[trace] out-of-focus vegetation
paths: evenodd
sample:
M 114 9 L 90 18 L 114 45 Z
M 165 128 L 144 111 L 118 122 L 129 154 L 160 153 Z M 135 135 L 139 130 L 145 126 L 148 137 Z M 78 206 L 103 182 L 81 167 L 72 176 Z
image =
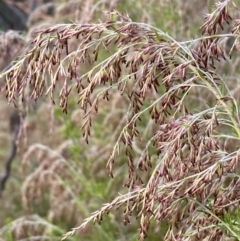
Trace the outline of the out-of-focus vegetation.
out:
M 144 236 L 144 227 L 148 228 L 146 240 L 162 240 L 167 236 L 171 240 L 194 240 L 206 238 L 210 240 L 225 240 L 229 237 L 240 240 L 239 227 L 239 213 L 234 211 L 239 207 L 237 184 L 239 176 L 238 158 L 239 138 L 239 77 L 238 64 L 240 59 L 236 41 L 230 59 L 228 54 L 232 47 L 236 36 L 229 37 L 235 22 L 225 18 L 223 30 L 218 26 L 218 32 L 209 30 L 209 42 L 203 36 L 201 26 L 208 20 L 212 24 L 210 17 L 204 19 L 204 13 L 210 13 L 218 9 L 213 1 L 143 0 L 116 0 L 104 1 L 90 0 L 88 1 L 51 1 L 47 3 L 30 1 L 14 6 L 26 13 L 26 28 L 23 33 L 3 30 L 1 37 L 0 64 L 1 71 L 9 71 L 11 61 L 17 60 L 16 64 L 27 71 L 32 62 L 23 61 L 21 66 L 21 59 L 34 45 L 35 32 L 47 29 L 53 33 L 53 39 L 57 36 L 54 28 L 67 27 L 62 33 L 62 37 L 73 34 L 64 23 L 85 27 L 83 38 L 87 38 L 88 24 L 106 22 L 108 18 L 104 12 L 118 11 L 125 14 L 117 19 L 117 14 L 113 16 L 108 28 L 102 28 L 107 39 L 122 23 L 124 28 L 118 28 L 120 39 L 150 29 L 146 34 L 149 44 L 157 42 L 158 46 L 164 46 L 163 52 L 167 67 L 162 69 L 162 74 L 157 77 L 162 80 L 167 71 L 175 74 L 180 78 L 167 79 L 157 87 L 158 93 L 153 91 L 153 87 L 147 87 L 140 102 L 134 106 L 129 105 L 130 93 L 136 87 L 134 81 L 140 77 L 133 74 L 134 70 L 129 71 L 126 66 L 121 65 L 121 79 L 132 73 L 132 79 L 127 82 L 123 93 L 109 89 L 110 101 L 99 99 L 98 113 L 91 113 L 91 135 L 83 128 L 86 103 L 79 96 L 74 87 L 68 98 L 67 109 L 63 100 L 65 92 L 59 93 L 65 81 L 64 74 L 69 71 L 69 62 L 62 62 L 62 71 L 54 90 L 52 83 L 54 77 L 45 73 L 46 86 L 41 90 L 43 72 L 29 85 L 16 86 L 17 80 L 22 75 L 18 72 L 15 81 L 5 74 L 1 79 L 1 115 L 0 138 L 2 167 L 10 149 L 10 138 L 7 129 L 9 115 L 15 108 L 8 105 L 5 96 L 6 80 L 10 87 L 18 86 L 8 92 L 8 97 L 27 87 L 24 102 L 16 98 L 19 110 L 24 116 L 23 126 L 18 140 L 18 154 L 14 162 L 10 178 L 1 198 L 0 239 L 5 240 L 59 240 L 70 230 L 81 225 L 94 212 L 113 200 L 121 193 L 126 199 L 132 195 L 140 202 L 132 205 L 130 212 L 124 204 L 104 216 L 101 225 L 88 223 L 84 229 L 76 229 L 73 235 L 67 235 L 66 240 L 137 240 L 140 234 Z M 80 58 L 85 54 L 86 62 L 82 61 L 78 71 L 79 77 L 99 65 L 122 47 L 117 40 L 99 50 L 95 64 L 90 54 L 82 53 L 81 46 L 94 52 L 94 39 L 98 40 L 102 36 L 96 31 L 86 43 L 79 47 L 83 40 L 68 39 L 68 53 L 64 53 L 66 58 L 78 49 Z M 133 146 L 124 152 L 125 145 L 119 144 L 119 154 L 113 168 L 114 178 L 109 177 L 106 165 L 125 125 L 135 115 L 134 108 L 141 112 L 141 120 L 135 123 L 141 135 L 132 139 L 125 136 Z M 171 106 L 164 120 L 154 122 L 161 113 L 164 103 L 160 101 L 159 106 L 149 112 L 145 111 L 155 101 L 166 95 Z M 186 147 L 190 138 L 197 142 L 202 149 L 195 154 L 193 163 L 181 163 L 178 158 L 187 160 L 189 154 Z M 135 218 L 150 194 L 157 197 L 152 202 L 152 209 L 147 217 L 143 215 L 140 220 Z M 176 141 L 182 147 L 173 151 L 174 141 L 177 137 L 170 139 L 172 133 L 190 126 L 183 140 Z M 146 168 L 148 172 L 137 174 L 146 182 L 122 186 L 131 178 L 131 174 Z M 176 186 L 168 188 L 169 196 L 159 186 L 178 181 L 181 168 L 183 184 L 179 191 Z M 234 5 L 240 6 L 240 1 L 229 2 L 226 8 L 233 19 L 238 19 L 239 11 Z M 141 48 L 147 48 L 144 44 L 138 46 L 133 40 L 126 59 L 126 63 Z M 149 145 L 146 157 L 150 156 L 152 169 L 139 164 L 147 145 Z M 159 187 L 159 193 L 149 193 L 151 181 L 160 173 L 164 178 L 158 178 L 154 184 Z M 152 136 L 165 130 L 166 136 L 151 147 Z M 127 28 L 129 19 L 142 24 L 128 32 L 123 31 Z M 170 101 L 174 85 L 184 92 L 178 92 L 174 103 Z M 157 220 L 156 210 L 160 209 L 166 207 L 164 216 Z M 36 47 L 34 57 L 41 70 L 39 58 L 41 54 Z M 104 88 L 103 84 L 90 98 L 92 102 Z M 168 198 L 172 195 L 170 210 L 165 205 L 164 197 Z M 41 91 L 46 92 L 47 87 L 52 86 L 48 91 L 53 96 L 38 96 Z M 72 76 L 68 76 L 66 86 L 75 85 Z M 221 41 L 213 43 L 210 40 L 222 33 Z M 182 72 L 188 59 L 190 66 L 186 75 Z M 145 54 L 143 62 L 154 55 L 154 51 Z M 198 188 L 203 188 L 207 191 L 197 195 Z M 223 51 L 222 56 L 210 56 L 214 51 L 218 54 Z M 183 227 L 174 226 L 177 218 Z M 186 82 L 193 76 L 197 76 L 195 81 Z M 58 66 L 50 66 L 54 74 Z M 182 217 L 174 216 L 182 209 Z M 87 87 L 85 78 L 81 91 Z M 171 162 L 166 159 L 175 152 Z M 163 146 L 165 140 L 169 149 L 165 150 Z M 136 54 L 134 64 L 141 58 Z M 183 174 L 192 165 L 190 173 Z M 151 69 L 156 58 L 148 65 Z M 202 54 L 199 50 L 203 38 Z M 208 43 L 213 49 L 206 51 Z M 114 70 L 120 66 L 114 66 L 112 71 L 114 77 Z M 131 171 L 131 160 L 135 165 Z M 160 202 L 161 192 L 165 195 Z M 221 196 L 230 198 L 222 201 Z M 148 36 L 149 32 L 153 34 L 152 39 Z M 215 12 L 215 17 L 223 13 Z M 97 74 L 93 71 L 88 77 Z M 182 99 L 181 106 L 176 104 Z M 134 196 L 139 189 L 139 196 Z M 61 47 L 65 48 L 64 40 Z M 162 58 L 159 53 L 159 63 Z M 35 105 L 33 99 L 38 99 Z M 54 50 L 54 45 L 49 49 Z M 52 99 L 56 102 L 53 106 Z

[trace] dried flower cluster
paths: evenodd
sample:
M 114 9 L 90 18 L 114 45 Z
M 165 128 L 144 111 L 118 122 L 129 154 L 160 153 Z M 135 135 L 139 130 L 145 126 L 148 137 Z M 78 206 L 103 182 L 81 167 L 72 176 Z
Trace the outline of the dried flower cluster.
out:
M 58 97 L 63 112 L 67 113 L 69 96 L 74 89 L 79 95 L 78 104 L 84 112 L 82 128 L 83 137 L 88 144 L 92 128 L 93 118 L 100 109 L 104 101 L 107 106 L 114 92 L 119 92 L 128 104 L 125 119 L 125 125 L 119 133 L 107 163 L 107 167 L 110 176 L 114 178 L 114 163 L 118 162 L 120 154 L 125 154 L 128 168 L 128 177 L 125 183 L 126 193 L 121 195 L 94 213 L 77 229 L 84 228 L 89 221 L 101 223 L 104 215 L 116 208 L 124 205 L 124 224 L 130 223 L 133 217 L 139 220 L 139 239 L 144 240 L 147 236 L 151 220 L 166 221 L 169 227 L 164 240 L 224 240 L 229 236 L 239 238 L 234 229 L 223 222 L 223 216 L 239 207 L 240 196 L 238 176 L 235 172 L 240 156 L 239 148 L 240 124 L 237 103 L 231 95 L 221 92 L 221 88 L 227 86 L 216 67 L 218 61 L 227 59 L 220 43 L 222 35 L 217 33 L 232 21 L 228 10 L 231 0 L 216 3 L 216 9 L 213 13 L 206 15 L 206 22 L 202 26 L 202 37 L 192 41 L 178 42 L 167 34 L 147 24 L 134 22 L 126 15 L 121 14 L 116 11 L 107 13 L 107 19 L 99 24 L 61 24 L 39 31 L 36 39 L 32 41 L 32 47 L 23 58 L 5 73 L 7 78 L 7 97 L 9 101 L 16 101 L 18 96 L 24 100 L 26 86 L 30 84 L 34 86 L 31 97 L 36 100 L 44 94 L 49 94 L 54 104 L 56 86 L 61 86 Z M 202 110 L 191 111 L 191 95 L 195 88 L 206 89 L 210 92 L 214 100 L 211 107 Z M 220 146 L 219 138 L 234 138 L 236 147 L 229 153 Z M 239 31 L 239 21 L 235 20 L 232 36 L 237 38 Z M 232 134 L 226 136 L 219 134 L 219 130 L 227 128 Z M 71 47 L 71 41 L 77 41 L 78 45 L 74 51 Z M 102 55 L 109 55 L 104 60 L 100 59 Z M 136 152 L 136 146 L 141 147 L 140 152 Z M 90 66 L 90 70 L 84 73 L 84 69 Z M 75 229 L 66 235 L 74 234 Z M 144 133 L 148 128 L 149 134 Z
M 24 210 L 28 213 L 31 213 L 34 208 L 34 203 L 37 202 L 43 207 L 49 205 L 51 211 L 47 212 L 48 220 L 52 222 L 58 220 L 64 217 L 69 223 L 79 219 L 81 216 L 76 210 L 76 204 L 75 195 L 79 194 L 81 190 L 81 185 L 73 177 L 74 169 L 69 166 L 71 166 L 59 152 L 54 151 L 43 145 L 35 144 L 26 152 L 22 162 L 23 175 L 27 177 L 23 184 L 22 193 L 22 201 Z M 29 163 L 33 154 L 38 163 L 36 169 L 29 174 L 25 171 L 34 165 Z M 65 187 L 65 180 L 71 183 L 71 187 Z M 48 190 L 49 196 L 45 195 L 46 190 Z M 72 206 L 69 206 L 69 202 L 71 202 Z M 72 190 L 72 189 L 74 189 L 74 195 Z

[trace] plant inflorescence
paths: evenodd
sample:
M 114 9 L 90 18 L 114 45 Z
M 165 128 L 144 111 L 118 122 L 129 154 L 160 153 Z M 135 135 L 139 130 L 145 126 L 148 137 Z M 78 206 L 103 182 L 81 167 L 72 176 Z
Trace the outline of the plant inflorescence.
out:
M 91 145 L 91 133 L 94 120 L 102 106 L 109 105 L 116 93 L 119 93 L 126 109 L 124 120 L 117 134 L 106 164 L 110 177 L 114 178 L 114 167 L 120 160 L 120 156 L 125 155 L 128 174 L 124 184 L 126 192 L 119 195 L 90 216 L 78 227 L 67 233 L 66 237 L 73 234 L 75 230 L 84 228 L 90 221 L 101 223 L 105 215 L 123 206 L 123 222 L 128 225 L 135 217 L 139 222 L 139 240 L 146 239 L 152 219 L 158 222 L 166 221 L 169 227 L 164 240 L 223 240 L 227 237 L 239 238 L 239 229 L 225 220 L 225 216 L 236 211 L 239 207 L 240 198 L 239 179 L 237 171 L 240 154 L 239 147 L 240 131 L 239 106 L 228 85 L 228 80 L 218 67 L 224 62 L 231 61 L 230 56 L 238 51 L 240 22 L 230 16 L 230 7 L 234 12 L 239 10 L 233 1 L 227 0 L 217 3 L 214 12 L 205 15 L 205 22 L 201 27 L 201 34 L 199 38 L 187 41 L 178 41 L 164 32 L 148 24 L 132 21 L 128 15 L 115 11 L 106 13 L 105 19 L 97 24 L 61 24 L 38 31 L 37 37 L 32 41 L 30 50 L 12 67 L 5 72 L 7 100 L 17 104 L 18 98 L 25 99 L 27 85 L 33 86 L 30 97 L 36 100 L 45 94 L 49 95 L 53 104 L 58 99 L 63 112 L 67 113 L 69 96 L 73 91 L 77 93 L 79 107 L 83 110 L 81 130 L 85 141 Z M 223 38 L 235 38 L 229 54 L 223 46 Z M 231 28 L 230 33 L 222 33 L 229 24 Z M 229 148 L 225 145 L 230 139 L 234 145 Z M 205 96 L 211 96 L 210 103 Z M 197 92 L 200 99 L 194 97 Z

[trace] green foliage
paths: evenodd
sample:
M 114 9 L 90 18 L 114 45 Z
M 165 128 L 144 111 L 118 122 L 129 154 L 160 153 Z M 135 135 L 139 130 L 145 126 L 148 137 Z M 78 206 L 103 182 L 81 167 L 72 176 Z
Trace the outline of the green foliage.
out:
M 228 230 L 225 225 L 228 225 L 233 232 L 237 234 L 237 237 L 240 237 L 240 231 L 239 227 L 240 221 L 240 214 L 239 209 L 235 209 L 235 210 L 227 212 L 224 216 L 223 214 L 222 220 L 223 224 L 221 226 L 220 224 L 220 229 L 225 231 L 229 231 Z M 231 235 L 231 233 L 228 234 L 233 237 L 235 237 Z

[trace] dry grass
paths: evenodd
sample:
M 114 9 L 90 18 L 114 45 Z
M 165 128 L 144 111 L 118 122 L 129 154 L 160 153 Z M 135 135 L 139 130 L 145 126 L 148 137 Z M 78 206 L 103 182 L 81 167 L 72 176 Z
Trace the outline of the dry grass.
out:
M 231 236 L 239 241 L 239 229 L 230 221 L 226 221 L 225 216 L 229 214 L 235 215 L 239 205 L 239 177 L 238 170 L 240 127 L 238 93 L 235 88 L 238 77 L 236 67 L 239 61 L 237 54 L 239 47 L 239 20 L 235 18 L 237 8 L 231 0 L 216 3 L 214 11 L 205 15 L 205 22 L 201 27 L 201 33 L 192 40 L 180 40 L 151 25 L 152 21 L 144 11 L 140 22 L 134 21 L 126 13 L 122 14 L 117 11 L 106 12 L 100 23 L 91 23 L 96 10 L 116 8 L 118 1 L 94 3 L 90 1 L 82 5 L 75 13 L 82 13 L 81 19 L 75 18 L 76 23 L 51 25 L 39 30 L 24 56 L 1 76 L 6 78 L 6 92 L 8 100 L 16 103 L 27 95 L 36 100 L 46 94 L 50 96 L 52 104 L 58 103 L 63 111 L 71 116 L 71 121 L 80 129 L 88 146 L 80 142 L 76 145 L 84 145 L 82 160 L 95 159 L 94 164 L 89 167 L 88 172 L 98 178 L 104 178 L 103 163 L 105 163 L 110 176 L 118 179 L 118 185 L 112 184 L 111 194 L 113 199 L 83 221 L 83 209 L 78 209 L 79 197 L 84 188 L 80 184 L 89 175 L 84 173 L 84 165 L 73 161 L 72 153 L 65 153 L 66 149 L 72 142 L 64 142 L 60 139 L 50 144 L 33 144 L 25 154 L 22 163 L 23 175 L 28 177 L 24 180 L 22 191 L 23 208 L 30 214 L 34 213 L 34 201 L 41 207 L 48 207 L 44 214 L 50 222 L 57 222 L 63 218 L 74 225 L 83 222 L 80 226 L 67 233 L 65 238 L 82 229 L 91 221 L 101 224 L 106 214 L 111 215 L 118 207 L 123 213 L 123 221 L 125 225 L 139 219 L 139 240 L 147 238 L 150 225 L 153 221 L 167 223 L 168 227 L 164 240 L 225 240 Z M 79 104 L 80 109 L 72 110 L 70 105 L 73 100 Z M 137 10 L 146 5 L 145 1 L 138 1 Z M 58 128 L 54 127 L 52 134 L 57 136 L 62 127 Z M 226 38 L 230 38 L 234 41 L 227 52 L 228 42 Z M 184 11 L 180 17 L 190 21 Z M 187 8 L 180 4 L 179 8 L 188 12 Z M 50 106 L 52 113 L 48 116 L 53 117 L 54 107 Z M 176 35 L 180 30 L 176 27 L 173 31 Z M 201 2 L 207 9 L 207 1 Z M 62 13 L 62 9 L 58 8 L 55 12 Z M 118 186 L 124 183 L 124 189 Z M 47 189 L 47 197 L 43 197 Z M 96 128 L 98 123 L 101 129 Z M 58 151 L 53 150 L 59 146 Z

